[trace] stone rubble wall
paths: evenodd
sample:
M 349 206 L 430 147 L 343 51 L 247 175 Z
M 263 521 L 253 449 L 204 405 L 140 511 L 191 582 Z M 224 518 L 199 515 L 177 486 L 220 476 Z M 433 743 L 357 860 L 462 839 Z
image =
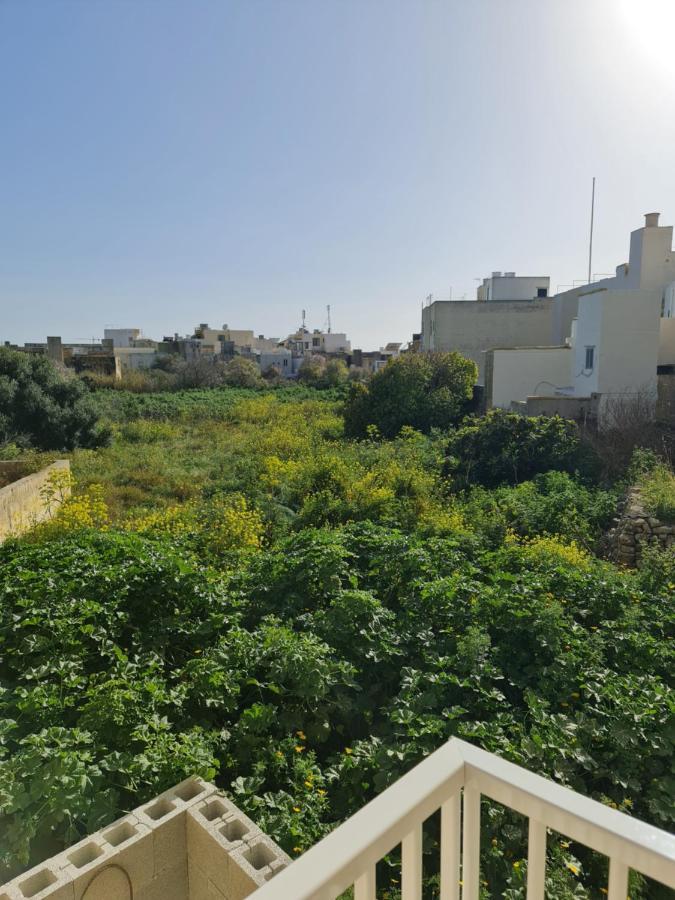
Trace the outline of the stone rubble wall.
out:
M 614 528 L 608 535 L 614 559 L 620 564 L 632 567 L 637 566 L 640 560 L 642 549 L 646 544 L 658 545 L 664 549 L 675 547 L 675 524 L 664 523 L 648 514 L 644 508 L 639 489 L 635 487 L 629 491 Z
M 0 489 L 0 542 L 10 536 L 20 535 L 52 515 L 61 501 L 55 498 L 50 504 L 46 503 L 42 492 L 47 487 L 50 478 L 56 472 L 70 472 L 70 463 L 66 460 L 59 460 L 39 471 L 14 481 Z M 69 487 L 65 487 L 63 491 L 64 497 L 70 493 Z
M 213 785 L 194 776 L 189 778 L 118 820 L 0 887 L 0 900 L 198 900 L 243 900 L 292 862 L 286 854 Z

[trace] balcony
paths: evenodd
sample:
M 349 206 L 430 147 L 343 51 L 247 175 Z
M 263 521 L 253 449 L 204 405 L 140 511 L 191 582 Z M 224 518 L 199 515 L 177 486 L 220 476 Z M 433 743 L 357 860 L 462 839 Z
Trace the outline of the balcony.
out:
M 294 862 L 214 786 L 194 777 L 180 783 L 127 815 L 0 887 L 0 900 L 245 900 L 333 900 L 353 885 L 353 900 L 376 900 L 375 869 L 379 859 L 401 845 L 403 900 L 422 900 L 422 838 L 424 821 L 440 809 L 440 900 L 476 900 L 479 896 L 480 818 L 482 796 L 529 817 L 527 900 L 543 900 L 545 894 L 547 829 L 551 829 L 609 857 L 608 900 L 626 900 L 630 868 L 675 889 L 675 837 L 629 817 L 457 739 L 451 740 Z
M 251 900 L 333 900 L 353 885 L 355 900 L 376 900 L 375 866 L 380 859 L 400 844 L 402 900 L 422 900 L 422 840 L 424 820 L 441 809 L 440 867 L 442 900 L 475 900 L 479 897 L 480 825 L 481 797 L 489 798 L 529 818 L 527 881 L 527 900 L 543 900 L 545 893 L 547 829 L 551 829 L 610 858 L 607 900 L 627 900 L 629 869 L 633 869 L 675 890 L 675 837 L 585 797 L 457 739 L 452 739 L 253 894 Z

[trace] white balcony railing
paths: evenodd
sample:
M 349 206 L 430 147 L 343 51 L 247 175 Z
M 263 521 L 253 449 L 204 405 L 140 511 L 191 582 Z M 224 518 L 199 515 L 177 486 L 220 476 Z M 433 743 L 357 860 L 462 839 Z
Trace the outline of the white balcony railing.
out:
M 585 797 L 457 739 L 453 738 L 253 894 L 254 900 L 333 900 L 353 884 L 355 900 L 376 900 L 375 867 L 380 859 L 400 844 L 402 864 L 401 884 L 403 900 L 422 900 L 422 824 L 429 816 L 441 809 L 441 900 L 460 900 L 475 900 L 479 897 L 480 815 L 481 795 L 529 817 L 527 900 L 544 900 L 547 827 L 610 858 L 608 900 L 626 900 L 630 868 L 675 889 L 675 837 Z

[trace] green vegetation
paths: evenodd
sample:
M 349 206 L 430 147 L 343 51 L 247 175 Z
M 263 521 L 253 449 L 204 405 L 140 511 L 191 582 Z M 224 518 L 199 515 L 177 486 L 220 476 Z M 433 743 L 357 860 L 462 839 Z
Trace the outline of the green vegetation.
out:
M 671 470 L 663 464 L 659 464 L 641 478 L 639 484 L 646 511 L 651 515 L 666 523 L 675 523 L 675 476 Z
M 598 462 L 593 453 L 582 441 L 575 422 L 558 417 L 527 417 L 494 409 L 485 416 L 466 419 L 452 435 L 448 445 L 448 469 L 461 485 L 480 484 L 491 487 L 503 484 L 516 484 L 544 472 L 554 470 L 587 476 L 597 473 Z
M 471 399 L 478 372 L 474 362 L 454 353 L 406 354 L 390 360 L 388 364 L 374 374 L 368 383 L 356 383 L 352 385 L 344 410 L 345 432 L 350 437 L 365 437 L 374 427 L 383 437 L 394 438 L 405 425 L 426 433 L 435 427 L 446 428 L 467 412 L 468 403 Z
M 113 424 L 112 446 L 72 454 L 77 491 L 56 520 L 0 548 L 0 857 L 6 875 L 40 859 L 194 771 L 213 780 L 294 856 L 454 734 L 663 828 L 673 826 L 672 634 L 675 563 L 672 553 L 648 552 L 640 572 L 622 570 L 596 556 L 598 541 L 613 515 L 617 492 L 592 484 L 572 426 L 524 419 L 526 456 L 498 471 L 492 456 L 508 450 L 488 433 L 502 419 L 472 420 L 452 433 L 404 428 L 383 441 L 372 428 L 367 440 L 345 440 L 340 394 L 297 387 L 264 392 L 236 389 L 141 395 L 104 391 L 94 396 Z M 525 897 L 526 826 L 494 804 L 484 815 L 483 897 Z M 550 841 L 550 897 L 593 898 L 606 882 L 605 861 L 560 837 Z M 473 465 L 462 467 L 456 450 L 471 431 Z M 381 879 L 398 879 L 394 855 L 381 866 Z M 635 878 L 630 897 L 660 896 Z M 438 839 L 432 823 L 428 848 Z
M 78 378 L 65 378 L 47 358 L 0 348 L 0 444 L 15 443 L 44 450 L 71 450 L 77 447 L 95 447 L 106 441 L 107 433 L 97 427 L 97 414 L 88 390 Z

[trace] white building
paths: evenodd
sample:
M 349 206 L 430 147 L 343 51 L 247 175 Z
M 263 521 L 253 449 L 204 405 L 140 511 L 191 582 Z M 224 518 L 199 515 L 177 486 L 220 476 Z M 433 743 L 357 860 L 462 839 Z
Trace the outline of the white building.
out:
M 121 347 L 130 347 L 134 341 L 140 338 L 141 332 L 139 328 L 104 328 L 104 340 L 111 340 L 114 348 Z
M 550 284 L 550 276 L 516 276 L 516 272 L 509 272 L 493 271 L 490 278 L 485 278 L 477 290 L 477 300 L 483 302 L 514 301 L 525 301 L 535 299 L 542 299 L 549 296 Z
M 527 346 L 525 341 L 513 347 L 500 343 L 486 353 L 486 405 L 509 409 L 515 402 L 527 412 L 544 411 L 571 415 L 589 409 L 592 400 L 599 420 L 606 420 L 611 402 L 618 398 L 642 397 L 656 401 L 658 366 L 675 366 L 675 322 L 672 305 L 675 288 L 675 253 L 672 248 L 673 228 L 658 225 L 659 213 L 650 213 L 645 218 L 645 225 L 631 233 L 629 261 L 617 267 L 615 276 L 576 288 L 553 298 L 553 307 L 561 314 L 553 326 L 560 331 L 575 304 L 577 309 L 563 342 L 553 346 Z
M 478 382 L 484 384 L 485 351 L 496 346 L 547 345 L 551 343 L 554 329 L 554 306 L 549 298 L 524 300 L 502 300 L 498 302 L 462 301 L 433 301 L 422 310 L 421 347 L 422 351 L 456 351 L 475 362 L 479 369 Z M 568 327 L 575 309 L 569 316 Z

